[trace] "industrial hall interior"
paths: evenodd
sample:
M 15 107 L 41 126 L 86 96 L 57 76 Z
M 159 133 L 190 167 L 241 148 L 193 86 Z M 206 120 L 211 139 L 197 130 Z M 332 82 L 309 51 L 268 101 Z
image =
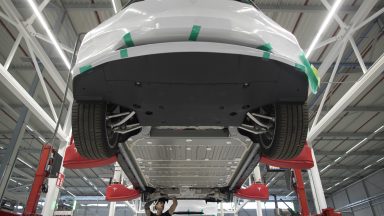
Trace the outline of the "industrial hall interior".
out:
M 384 216 L 384 0 L 0 0 L 0 216 L 187 216 L 191 215 L 214 216 Z

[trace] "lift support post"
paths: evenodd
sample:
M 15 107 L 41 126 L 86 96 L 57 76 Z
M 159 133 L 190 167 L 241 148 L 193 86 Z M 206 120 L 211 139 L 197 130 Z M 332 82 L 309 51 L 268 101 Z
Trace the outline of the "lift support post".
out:
M 23 216 L 29 216 L 36 215 L 36 210 L 38 202 L 40 197 L 42 185 L 43 185 L 45 180 L 48 176 L 49 172 L 47 171 L 47 167 L 49 163 L 49 161 L 53 148 L 51 145 L 45 144 L 43 146 L 38 167 L 35 176 L 30 193 L 28 198 L 26 207 L 23 213 Z
M 310 214 L 307 200 L 304 183 L 301 171 L 301 169 L 294 169 L 293 168 L 296 181 L 295 190 L 297 194 L 298 199 L 300 203 L 301 213 L 302 216 L 309 216 Z

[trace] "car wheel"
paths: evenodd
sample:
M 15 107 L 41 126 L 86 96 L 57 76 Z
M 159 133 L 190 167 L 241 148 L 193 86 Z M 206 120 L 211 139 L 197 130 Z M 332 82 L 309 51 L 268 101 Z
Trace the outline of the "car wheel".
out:
M 254 132 L 251 137 L 254 142 L 260 142 L 262 154 L 272 159 L 291 159 L 299 155 L 302 150 L 305 143 L 308 127 L 308 113 L 306 104 L 298 103 L 285 103 L 279 104 L 270 105 L 259 108 L 248 114 L 246 122 L 252 122 L 254 131 L 258 131 L 256 136 Z
M 72 132 L 77 150 L 81 156 L 92 159 L 100 159 L 109 158 L 118 152 L 118 148 L 119 134 L 113 132 L 109 124 L 108 120 L 106 120 L 107 113 L 109 112 L 107 104 L 103 102 L 74 102 L 72 110 Z

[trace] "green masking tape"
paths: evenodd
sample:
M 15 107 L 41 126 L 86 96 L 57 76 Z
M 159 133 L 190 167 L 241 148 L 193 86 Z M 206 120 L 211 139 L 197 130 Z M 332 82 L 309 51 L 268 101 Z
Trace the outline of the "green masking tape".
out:
M 189 39 L 191 41 L 196 41 L 198 37 L 201 27 L 202 26 L 194 25 L 192 28 L 192 30 L 190 34 Z
M 134 45 L 132 38 L 131 33 L 128 33 L 123 36 L 123 40 L 127 48 L 128 47 L 133 47 Z
M 308 60 L 305 56 L 303 52 L 299 57 L 303 64 L 305 68 L 305 71 L 307 75 L 311 89 L 314 94 L 316 94 L 318 89 L 319 81 L 311 65 Z
M 87 71 L 93 68 L 92 67 L 91 65 L 86 65 L 79 68 L 80 73 L 86 72 Z
M 299 64 L 295 64 L 295 68 L 300 71 L 305 73 L 305 69 L 304 65 Z
M 126 49 L 120 49 L 120 57 L 123 58 L 127 58 L 128 56 L 128 50 Z
M 263 59 L 267 59 L 266 60 L 270 59 L 270 52 L 264 52 L 263 55 Z
M 270 43 L 265 43 L 267 44 L 262 45 L 256 48 L 258 49 L 269 52 L 272 50 L 272 47 Z

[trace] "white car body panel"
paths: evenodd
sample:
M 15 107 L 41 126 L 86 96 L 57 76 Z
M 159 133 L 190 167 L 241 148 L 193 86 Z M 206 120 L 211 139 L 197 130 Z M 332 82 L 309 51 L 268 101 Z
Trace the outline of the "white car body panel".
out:
M 236 53 L 248 55 L 262 56 L 263 51 L 256 48 L 266 44 L 271 44 L 274 59 L 291 65 L 300 64 L 299 55 L 303 52 L 294 36 L 251 5 L 231 0 L 144 0 L 132 4 L 94 29 L 87 33 L 80 47 L 74 71 L 75 75 L 79 73 L 81 67 L 88 65 L 95 66 L 111 61 L 121 59 L 118 50 L 125 46 L 123 36 L 130 32 L 134 46 L 128 49 L 128 58 L 136 56 L 157 53 L 196 51 L 207 52 L 215 52 Z M 193 26 L 201 26 L 197 41 L 188 41 Z

